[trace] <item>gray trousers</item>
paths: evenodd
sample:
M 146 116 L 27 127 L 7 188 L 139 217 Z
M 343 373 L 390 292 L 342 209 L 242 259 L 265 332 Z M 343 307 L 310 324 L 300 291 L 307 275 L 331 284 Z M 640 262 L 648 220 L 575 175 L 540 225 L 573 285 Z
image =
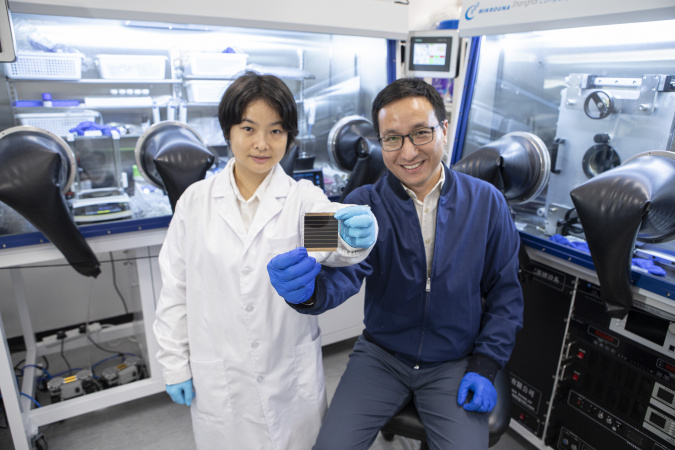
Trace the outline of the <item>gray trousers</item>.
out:
M 430 449 L 465 449 L 476 450 L 487 449 L 489 436 L 488 425 L 489 413 L 468 412 L 457 404 L 457 392 L 467 364 L 466 359 L 413 369 L 412 365 L 401 361 L 375 344 L 360 336 L 355 345 L 347 366 L 332 400 L 315 445 L 314 450 L 367 450 L 372 445 L 381 427 L 402 409 L 412 396 L 426 432 Z

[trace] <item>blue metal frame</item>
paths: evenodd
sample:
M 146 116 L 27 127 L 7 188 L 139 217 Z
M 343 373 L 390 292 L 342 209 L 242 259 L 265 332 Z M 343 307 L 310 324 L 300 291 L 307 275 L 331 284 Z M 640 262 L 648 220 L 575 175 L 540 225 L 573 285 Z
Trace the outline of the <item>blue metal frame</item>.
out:
M 387 41 L 387 61 L 386 65 L 387 77 L 387 84 L 389 84 L 396 80 L 396 75 L 397 45 L 398 41 L 389 39 Z
M 520 232 L 522 243 L 530 247 L 552 255 L 588 269 L 594 270 L 593 262 L 590 254 L 583 252 L 567 246 L 550 241 L 546 239 L 535 236 L 522 232 Z
M 546 253 L 580 266 L 595 271 L 594 265 L 590 254 L 538 237 L 520 231 L 521 242 L 529 247 Z M 675 302 L 675 286 L 665 278 L 635 271 L 631 271 L 631 284 L 635 286 L 646 290 L 667 298 L 672 298 Z
M 79 227 L 80 232 L 85 238 L 138 231 L 159 228 L 167 228 L 173 216 L 161 216 L 150 218 L 126 220 L 87 225 Z M 19 234 L 0 236 L 0 256 L 3 249 L 24 246 L 41 244 L 51 242 L 40 232 L 28 232 Z
M 463 95 L 458 114 L 458 123 L 453 146 L 451 165 L 456 163 L 460 159 L 461 149 L 465 139 L 468 120 L 473 94 L 478 63 L 480 51 L 481 37 L 473 37 L 471 41 L 467 65 L 467 69 L 463 89 L 464 95 Z

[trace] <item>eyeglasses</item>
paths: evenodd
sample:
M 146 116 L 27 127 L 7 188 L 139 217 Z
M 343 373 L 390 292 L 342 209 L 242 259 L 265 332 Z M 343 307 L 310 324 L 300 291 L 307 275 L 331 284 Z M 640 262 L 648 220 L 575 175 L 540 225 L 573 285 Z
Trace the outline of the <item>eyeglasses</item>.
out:
M 402 148 L 406 137 L 410 140 L 413 145 L 422 145 L 430 143 L 434 138 L 434 129 L 441 125 L 440 123 L 433 127 L 425 127 L 413 131 L 407 135 L 387 135 L 377 139 L 381 146 L 383 151 L 396 151 Z

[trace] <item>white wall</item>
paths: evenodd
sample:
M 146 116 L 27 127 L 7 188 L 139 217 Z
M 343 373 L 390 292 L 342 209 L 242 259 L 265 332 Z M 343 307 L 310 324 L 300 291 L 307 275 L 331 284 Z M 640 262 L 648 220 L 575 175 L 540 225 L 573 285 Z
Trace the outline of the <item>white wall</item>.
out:
M 233 26 L 356 35 L 397 39 L 404 38 L 407 31 L 407 6 L 384 0 L 288 0 L 284 1 L 268 0 L 200 0 L 194 1 L 172 0 L 12 0 L 9 3 L 11 12 L 56 15 L 168 22 Z
M 411 31 L 435 29 L 438 22 L 445 20 L 459 20 L 462 0 L 410 0 L 408 19 L 408 26 Z

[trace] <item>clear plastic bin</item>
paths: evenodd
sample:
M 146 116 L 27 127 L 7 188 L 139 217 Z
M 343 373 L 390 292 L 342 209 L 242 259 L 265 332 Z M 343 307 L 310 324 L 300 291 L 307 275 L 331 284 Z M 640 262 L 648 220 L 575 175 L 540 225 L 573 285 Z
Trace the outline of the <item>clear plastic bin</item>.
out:
M 115 55 L 102 54 L 97 55 L 99 71 L 102 79 L 127 80 L 133 79 L 150 80 L 154 80 L 165 79 L 166 63 L 168 57 L 159 55 Z
M 185 82 L 188 101 L 196 103 L 219 103 L 223 94 L 232 82 L 223 80 L 193 80 Z
M 215 77 L 231 78 L 246 69 L 248 54 L 230 53 L 200 52 L 191 52 L 186 55 L 184 63 L 186 74 L 194 76 Z
M 21 125 L 31 126 L 41 128 L 59 136 L 64 137 L 69 134 L 69 130 L 75 127 L 82 122 L 86 121 L 99 122 L 102 115 L 98 111 L 90 110 L 84 110 L 71 113 L 34 113 L 16 114 L 16 117 Z
M 79 80 L 81 76 L 82 56 L 78 54 L 35 52 L 21 52 L 17 54 L 17 61 L 10 63 L 5 63 L 5 70 L 7 78 L 18 79 L 43 79 L 66 80 Z

